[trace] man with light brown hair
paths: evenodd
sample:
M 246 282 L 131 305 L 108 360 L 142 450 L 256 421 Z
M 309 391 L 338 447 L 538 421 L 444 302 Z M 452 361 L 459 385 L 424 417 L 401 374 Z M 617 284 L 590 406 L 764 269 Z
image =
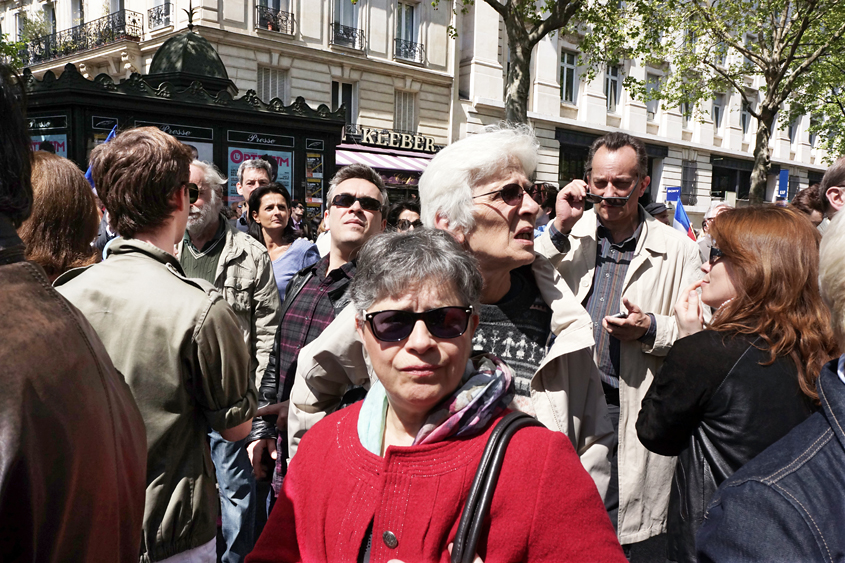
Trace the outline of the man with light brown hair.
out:
M 113 361 L 131 389 L 146 425 L 148 449 L 146 501 L 140 550 L 141 561 L 215 561 L 218 502 L 206 435 L 209 426 L 229 441 L 241 440 L 248 434 L 256 402 L 255 384 L 249 377 L 249 355 L 235 312 L 209 283 L 186 278 L 173 250 L 185 231 L 191 202 L 197 198 L 196 186 L 189 185 L 190 149 L 153 126 L 125 131 L 106 144 L 96 147 L 91 155 L 92 173 L 113 228 L 122 236 L 109 245 L 107 259 L 100 264 L 68 272 L 55 281 L 59 291 L 83 312 L 102 340 Z

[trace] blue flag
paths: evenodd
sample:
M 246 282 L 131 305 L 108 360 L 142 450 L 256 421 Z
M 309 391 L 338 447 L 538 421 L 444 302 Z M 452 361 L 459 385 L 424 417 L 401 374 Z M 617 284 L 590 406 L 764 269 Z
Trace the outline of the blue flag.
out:
M 97 193 L 96 190 L 92 175 L 92 170 L 89 163 L 89 167 L 84 175 L 86 179 L 91 186 L 95 194 Z M 104 142 L 107 143 L 115 137 L 117 129 L 117 123 L 111 131 Z

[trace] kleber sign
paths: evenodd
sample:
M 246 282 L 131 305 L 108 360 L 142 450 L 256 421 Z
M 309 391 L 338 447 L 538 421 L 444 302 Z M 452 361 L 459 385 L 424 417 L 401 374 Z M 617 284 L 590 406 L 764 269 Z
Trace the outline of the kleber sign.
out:
M 412 150 L 433 153 L 437 152 L 433 138 L 417 134 L 401 133 L 389 130 L 376 129 L 363 127 L 361 130 L 361 144 L 407 150 Z

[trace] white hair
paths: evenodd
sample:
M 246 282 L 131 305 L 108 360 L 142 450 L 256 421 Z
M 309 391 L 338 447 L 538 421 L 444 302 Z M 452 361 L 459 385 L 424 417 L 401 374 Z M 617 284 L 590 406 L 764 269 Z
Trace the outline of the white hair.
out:
M 486 127 L 482 132 L 469 136 L 450 145 L 442 150 L 434 157 L 419 181 L 419 191 L 421 207 L 421 219 L 426 227 L 433 228 L 437 217 L 441 216 L 448 221 L 448 230 L 468 232 L 474 225 L 472 194 L 473 188 L 504 173 L 509 169 L 519 166 L 530 179 L 537 169 L 539 144 L 531 128 L 527 125 L 511 125 L 502 123 Z
M 199 160 L 195 160 L 190 164 L 200 169 L 202 173 L 202 183 L 215 191 L 222 191 L 222 185 L 227 183 L 227 179 L 220 172 L 214 164 Z
M 833 328 L 841 348 L 845 348 L 845 213 L 838 213 L 832 220 L 825 232 L 820 245 L 819 278 L 820 291 L 823 300 L 830 310 Z
M 726 202 L 716 201 L 712 202 L 705 214 L 703 219 L 710 219 L 716 216 L 720 212 L 720 208 L 733 209 L 732 205 Z

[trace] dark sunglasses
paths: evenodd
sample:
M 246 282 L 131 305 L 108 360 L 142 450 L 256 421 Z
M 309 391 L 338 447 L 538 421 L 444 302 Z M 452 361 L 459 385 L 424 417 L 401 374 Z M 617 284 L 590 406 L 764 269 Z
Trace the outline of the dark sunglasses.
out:
M 375 338 L 384 342 L 399 342 L 409 337 L 412 332 L 417 321 L 422 319 L 431 335 L 437 338 L 446 339 L 455 339 L 466 332 L 473 309 L 469 307 L 442 307 L 423 312 L 416 312 L 396 310 L 388 310 L 371 313 L 365 312 L 365 319 L 369 324 Z
M 593 204 L 603 203 L 611 207 L 623 207 L 629 200 L 636 191 L 640 181 L 639 176 L 633 185 L 628 195 L 624 197 L 618 197 L 614 196 L 606 197 L 591 193 L 589 188 L 593 186 L 591 180 L 591 176 L 589 173 L 585 175 L 584 181 L 588 184 L 588 190 L 585 199 L 589 202 Z M 618 189 L 623 190 L 627 188 L 621 182 L 613 182 Z M 602 181 L 602 186 L 598 187 L 603 190 L 607 185 L 607 181 Z
M 710 250 L 709 259 L 709 263 L 712 267 L 720 258 L 724 256 L 723 252 L 715 246 L 711 246 Z
M 420 220 L 410 221 L 406 219 L 400 219 L 396 224 L 396 230 L 404 232 L 409 230 L 412 228 L 416 229 L 422 227 L 422 223 Z
M 364 210 L 373 212 L 380 211 L 382 206 L 380 202 L 375 198 L 364 196 L 359 197 L 346 193 L 335 195 L 332 201 L 332 205 L 337 207 L 348 208 L 352 206 L 356 201 L 359 202 L 361 208 Z
M 509 184 L 497 190 L 473 196 L 472 199 L 495 194 L 499 194 L 504 202 L 509 205 L 515 205 L 521 202 L 523 196 L 526 192 L 522 185 L 514 183 L 515 184 Z
M 189 199 L 190 204 L 194 204 L 198 200 L 199 196 L 199 187 L 194 183 L 187 183 Z

